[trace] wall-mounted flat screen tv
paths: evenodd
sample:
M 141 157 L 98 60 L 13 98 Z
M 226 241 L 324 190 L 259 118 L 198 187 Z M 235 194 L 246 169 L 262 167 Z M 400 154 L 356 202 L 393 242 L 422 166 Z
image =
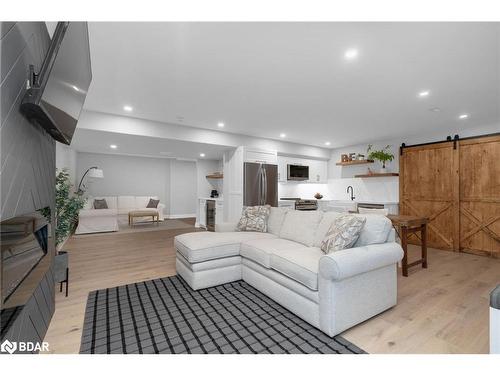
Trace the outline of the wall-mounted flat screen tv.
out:
M 65 144 L 70 144 L 92 79 L 88 27 L 86 22 L 58 22 L 49 49 L 39 73 L 34 72 L 30 78 L 31 86 L 26 93 L 21 104 L 21 110 L 28 119 L 46 129 L 53 138 Z

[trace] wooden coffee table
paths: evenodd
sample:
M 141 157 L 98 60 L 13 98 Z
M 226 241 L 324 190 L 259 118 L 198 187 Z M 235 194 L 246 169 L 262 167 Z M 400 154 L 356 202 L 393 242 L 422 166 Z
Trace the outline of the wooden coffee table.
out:
M 128 218 L 129 226 L 133 226 L 134 225 L 134 221 L 133 219 L 137 217 L 151 217 L 153 221 L 154 224 L 155 220 L 158 226 L 159 224 L 159 214 L 157 211 L 137 210 L 133 210 L 135 211 L 130 211 L 128 214 Z
M 401 247 L 403 248 L 404 254 L 402 261 L 402 272 L 403 276 L 408 277 L 408 269 L 421 263 L 423 268 L 427 268 L 428 264 L 427 259 L 427 224 L 430 220 L 426 217 L 422 217 L 403 215 L 388 215 L 387 217 L 391 220 L 393 225 L 398 232 L 401 240 Z M 408 234 L 420 232 L 421 236 L 421 259 L 408 264 Z

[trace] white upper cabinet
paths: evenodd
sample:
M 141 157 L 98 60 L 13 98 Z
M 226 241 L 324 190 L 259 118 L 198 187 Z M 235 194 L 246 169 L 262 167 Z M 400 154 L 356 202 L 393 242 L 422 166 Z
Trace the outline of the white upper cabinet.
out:
M 276 165 L 278 162 L 277 151 L 248 148 L 246 146 L 244 149 L 244 161 L 246 162 L 263 163 L 268 164 L 272 164 Z
M 314 183 L 327 183 L 327 169 L 328 171 L 327 161 L 317 160 L 309 160 L 309 182 Z

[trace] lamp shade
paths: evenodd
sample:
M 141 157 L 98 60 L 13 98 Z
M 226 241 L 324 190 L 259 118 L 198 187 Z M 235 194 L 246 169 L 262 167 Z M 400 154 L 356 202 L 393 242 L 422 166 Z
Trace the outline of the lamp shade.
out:
M 90 170 L 89 169 L 88 177 L 95 178 L 102 178 L 104 177 L 102 169 L 94 168 Z

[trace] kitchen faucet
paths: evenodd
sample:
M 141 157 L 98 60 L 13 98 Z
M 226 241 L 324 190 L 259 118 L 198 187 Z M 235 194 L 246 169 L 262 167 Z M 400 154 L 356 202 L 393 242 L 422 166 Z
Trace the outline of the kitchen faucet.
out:
M 353 194 L 353 187 L 349 185 L 347 188 L 347 193 L 349 194 L 350 191 L 350 197 L 352 201 L 353 199 L 354 201 L 355 197 Z

